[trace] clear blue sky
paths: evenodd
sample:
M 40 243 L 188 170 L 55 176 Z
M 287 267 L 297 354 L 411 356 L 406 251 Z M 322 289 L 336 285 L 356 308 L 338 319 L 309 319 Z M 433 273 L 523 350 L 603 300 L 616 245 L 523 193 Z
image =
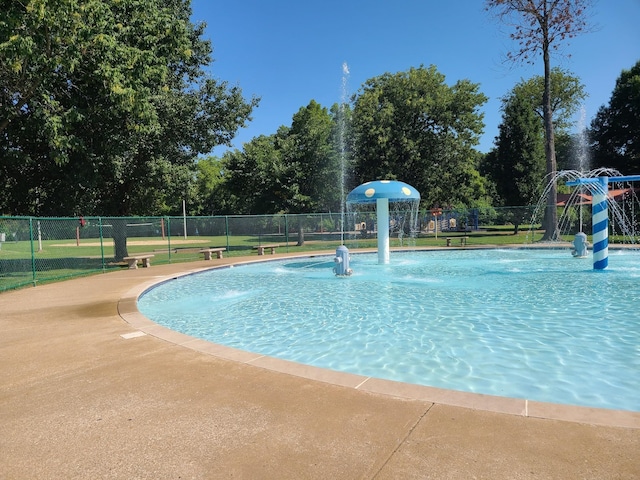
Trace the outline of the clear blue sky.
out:
M 349 65 L 347 88 L 350 94 L 356 93 L 366 80 L 387 73 L 406 71 L 411 67 L 435 65 L 450 85 L 463 78 L 480 84 L 480 89 L 489 99 L 482 109 L 486 126 L 478 148 L 485 153 L 491 148 L 501 119 L 500 98 L 509 92 L 518 81 L 543 74 L 541 59 L 533 65 L 513 64 L 504 61 L 506 53 L 515 48 L 505 27 L 483 10 L 483 0 L 243 0 L 193 0 L 193 22 L 205 21 L 207 25 L 205 36 L 212 41 L 214 62 L 210 70 L 211 76 L 241 87 L 246 98 L 255 95 L 262 98 L 248 126 L 240 130 L 232 143 L 236 149 L 260 134 L 271 135 L 282 125 L 290 126 L 294 114 L 313 99 L 326 108 L 342 100 L 343 62 Z M 594 31 L 575 38 L 563 49 L 571 56 L 554 56 L 551 65 L 565 68 L 581 79 L 589 96 L 584 106 L 588 123 L 601 105 L 607 104 L 621 70 L 631 68 L 640 58 L 640 0 L 598 0 L 590 12 Z M 218 147 L 213 153 L 220 156 L 227 148 Z

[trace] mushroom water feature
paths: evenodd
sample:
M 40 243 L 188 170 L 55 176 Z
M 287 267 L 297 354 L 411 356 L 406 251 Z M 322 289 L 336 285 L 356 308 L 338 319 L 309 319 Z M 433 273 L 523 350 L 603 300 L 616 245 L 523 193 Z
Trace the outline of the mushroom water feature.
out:
M 377 221 L 378 264 L 388 264 L 390 257 L 390 211 L 389 204 L 394 203 L 409 204 L 416 209 L 420 201 L 420 193 L 412 186 L 400 181 L 390 180 L 379 180 L 365 183 L 355 188 L 348 194 L 346 202 L 349 207 L 360 204 L 375 205 Z

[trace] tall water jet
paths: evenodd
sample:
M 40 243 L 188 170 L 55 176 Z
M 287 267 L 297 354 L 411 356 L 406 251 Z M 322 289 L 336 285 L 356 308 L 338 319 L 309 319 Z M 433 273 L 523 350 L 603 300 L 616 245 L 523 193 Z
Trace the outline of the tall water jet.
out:
M 341 245 L 344 245 L 345 219 L 345 211 L 346 201 L 345 197 L 346 169 L 346 117 L 346 108 L 348 100 L 348 81 L 350 73 L 347 62 L 343 62 L 342 69 L 341 100 L 339 108 L 338 136 L 340 160 L 340 176 L 339 180 L 340 186 L 340 190 L 341 240 Z
M 574 148 L 576 155 L 577 170 L 583 174 L 588 171 L 590 162 L 589 154 L 588 137 L 586 126 L 586 109 L 583 104 L 580 110 L 580 115 L 578 123 L 578 134 L 577 132 Z M 579 232 L 583 232 L 583 209 L 580 205 L 579 210 Z M 581 185 L 579 188 L 579 194 L 581 194 L 585 191 Z
M 586 126 L 586 109 L 583 105 L 580 110 L 580 116 L 578 122 L 578 132 L 576 136 L 577 144 L 575 148 L 577 164 L 576 166 L 578 171 L 583 172 L 587 172 L 590 168 L 590 160 L 588 140 L 588 134 Z
M 377 219 L 378 264 L 388 264 L 390 257 L 390 247 L 389 236 L 391 224 L 389 203 L 409 206 L 400 213 L 394 210 L 394 217 L 402 216 L 403 224 L 408 210 L 410 218 L 409 227 L 411 233 L 416 232 L 417 216 L 417 211 L 420 200 L 420 194 L 415 188 L 403 182 L 386 180 L 368 182 L 357 187 L 351 191 L 347 197 L 347 205 L 360 205 L 375 206 Z M 393 218 L 395 223 L 400 218 Z
M 340 232 L 341 244 L 336 250 L 334 273 L 338 276 L 348 276 L 353 273 L 349 265 L 350 257 L 348 248 L 344 245 L 345 223 L 345 213 L 346 201 L 345 197 L 346 169 L 346 140 L 345 136 L 346 130 L 346 107 L 348 100 L 348 80 L 350 72 L 347 63 L 343 61 L 342 68 L 341 101 L 339 106 L 338 117 L 338 137 L 340 161 L 340 172 L 339 176 L 340 192 Z

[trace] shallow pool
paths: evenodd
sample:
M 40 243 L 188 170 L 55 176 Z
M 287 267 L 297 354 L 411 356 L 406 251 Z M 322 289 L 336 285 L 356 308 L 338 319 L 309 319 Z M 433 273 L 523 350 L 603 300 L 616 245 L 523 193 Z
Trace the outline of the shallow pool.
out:
M 220 344 L 316 366 L 380 378 L 458 390 L 557 403 L 640 411 L 640 254 L 636 251 L 610 251 L 608 270 L 594 272 L 590 259 L 574 259 L 568 250 L 523 249 L 392 252 L 390 265 L 378 265 L 377 254 L 352 254 L 352 277 L 342 278 L 333 276 L 333 256 L 280 260 L 213 270 L 180 278 L 152 288 L 139 299 L 138 308 L 148 318 L 171 329 Z

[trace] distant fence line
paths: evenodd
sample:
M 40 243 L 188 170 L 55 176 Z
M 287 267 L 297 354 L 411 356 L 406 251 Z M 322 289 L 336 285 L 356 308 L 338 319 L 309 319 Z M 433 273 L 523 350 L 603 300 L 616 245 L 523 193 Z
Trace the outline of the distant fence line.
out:
M 86 217 L 82 218 L 22 217 L 0 216 L 0 291 L 124 267 L 122 256 L 152 253 L 154 264 L 195 261 L 203 258 L 200 249 L 205 248 L 225 248 L 225 255 L 257 255 L 257 246 L 267 244 L 278 245 L 279 252 L 319 250 L 332 250 L 342 243 L 356 247 L 375 246 L 376 230 L 374 212 L 361 212 L 356 215 L 335 213 L 213 216 Z M 524 208 L 531 213 L 531 207 L 516 207 L 509 209 L 472 209 L 444 210 L 435 218 L 430 210 L 418 211 L 416 231 L 398 232 L 408 228 L 401 212 L 391 219 L 392 239 L 394 228 L 400 240 L 421 235 L 426 236 L 440 232 L 477 230 L 487 226 L 507 223 L 517 210 L 521 215 Z

